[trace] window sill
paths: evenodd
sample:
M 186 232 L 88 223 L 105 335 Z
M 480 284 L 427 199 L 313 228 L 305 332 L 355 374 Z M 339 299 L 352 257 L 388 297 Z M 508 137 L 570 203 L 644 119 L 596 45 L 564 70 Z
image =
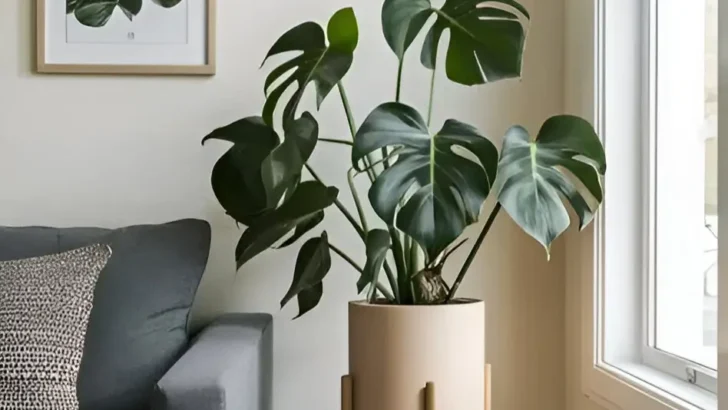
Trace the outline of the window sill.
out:
M 690 410 L 718 410 L 717 395 L 687 382 L 639 363 L 623 363 L 616 366 L 603 364 L 598 368 L 625 384 L 625 387 L 635 389 L 643 395 L 663 404 L 665 409 Z M 605 397 L 623 410 L 635 410 L 640 408 L 626 402 L 618 403 L 616 398 Z

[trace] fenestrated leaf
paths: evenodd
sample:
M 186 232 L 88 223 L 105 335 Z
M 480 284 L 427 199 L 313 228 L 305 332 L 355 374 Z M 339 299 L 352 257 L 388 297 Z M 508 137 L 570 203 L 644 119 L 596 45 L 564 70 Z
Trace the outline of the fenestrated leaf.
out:
M 266 193 L 268 207 L 275 208 L 288 190 L 293 190 L 300 181 L 303 168 L 306 162 L 310 157 L 316 145 L 318 138 L 318 124 L 311 114 L 306 111 L 302 117 L 287 124 L 285 128 L 285 139 L 283 143 L 274 149 L 262 164 L 261 174 Z
M 287 293 L 281 301 L 281 309 L 291 300 L 305 291 L 313 288 L 322 283 L 331 266 L 331 261 L 327 233 L 323 232 L 321 237 L 309 239 L 301 248 L 298 255 L 294 272 L 292 283 Z M 320 297 L 315 292 L 312 294 L 304 294 L 303 300 L 299 299 L 299 305 L 301 308 L 298 318 L 316 306 Z M 301 301 L 305 302 L 303 307 L 300 306 Z
M 266 80 L 264 88 L 267 96 L 263 111 L 263 117 L 268 124 L 273 124 L 273 114 L 283 94 L 292 84 L 296 82 L 296 90 L 284 107 L 283 116 L 284 124 L 296 117 L 296 110 L 307 87 L 311 82 L 315 83 L 317 94 L 317 107 L 319 107 L 333 88 L 347 73 L 353 61 L 353 53 L 358 43 L 358 26 L 353 10 L 346 7 L 334 14 L 328 25 L 329 44 L 327 45 L 323 28 L 315 22 L 306 22 L 290 30 L 277 40 L 268 53 L 264 62 L 272 56 L 292 51 L 299 51 L 303 53 L 282 64 L 271 71 Z M 272 85 L 290 71 L 292 73 L 271 91 Z
M 412 237 L 426 250 L 429 260 L 433 259 L 462 233 L 465 227 L 477 221 L 482 205 L 490 190 L 497 174 L 498 155 L 496 147 L 472 126 L 453 120 L 446 121 L 442 129 L 431 137 L 423 119 L 415 109 L 400 103 L 385 103 L 374 110 L 364 122 L 356 135 L 352 152 L 352 160 L 354 168 L 361 169 L 360 161 L 368 154 L 383 147 L 399 148 L 396 162 L 378 177 L 369 191 L 369 199 L 375 211 L 387 224 L 395 224 L 400 229 Z M 465 150 L 475 157 L 477 162 L 457 153 L 453 149 Z M 398 214 L 397 210 L 400 203 L 405 203 Z
M 357 283 L 357 289 L 360 294 L 370 283 L 375 288 L 378 281 L 378 275 L 381 270 L 386 257 L 387 253 L 391 246 L 391 239 L 388 231 L 377 229 L 368 232 L 366 236 L 366 252 L 367 260 L 361 276 Z
M 320 224 L 323 220 L 325 215 L 323 210 L 308 220 L 303 223 L 299 224 L 296 228 L 293 235 L 278 247 L 283 248 L 290 246 L 307 233 Z
M 91 27 L 102 27 L 108 22 L 118 4 L 118 0 L 84 0 L 83 2 L 78 4 L 74 10 L 74 14 L 77 20 L 83 25 Z
M 215 130 L 203 139 L 202 144 L 211 139 L 216 139 L 231 142 L 235 145 L 220 158 L 213 169 L 212 176 L 212 186 L 218 200 L 228 214 L 240 223 L 249 226 L 264 212 L 268 209 L 266 193 L 261 174 L 261 163 L 279 143 L 279 138 L 275 131 L 264 123 L 260 117 L 247 117 Z
M 515 0 L 447 0 L 441 9 L 434 8 L 429 0 L 385 0 L 382 12 L 382 20 L 384 35 L 390 47 L 399 59 L 403 59 L 405 52 L 422 29 L 431 15 L 436 14 L 437 18 L 427 34 L 421 55 L 421 60 L 424 66 L 432 70 L 436 65 L 439 41 L 445 30 L 450 30 L 450 38 L 447 50 L 446 70 L 448 78 L 455 82 L 466 85 L 480 84 L 520 76 L 525 40 L 525 30 L 521 20 L 530 18 L 526 9 Z
M 455 82 L 465 85 L 477 85 L 520 76 L 525 42 L 525 28 L 519 17 L 519 12 L 525 19 L 529 18 L 528 12 L 521 4 L 514 0 L 447 0 L 443 7 L 437 12 L 438 18 L 426 36 L 420 60 L 428 68 L 433 70 L 436 64 L 439 40 L 446 29 L 450 29 L 450 37 L 446 59 L 446 71 L 448 78 Z
M 243 234 L 236 248 L 236 259 L 238 268 L 251 259 L 272 246 L 300 224 L 307 223 L 311 218 L 316 218 L 319 212 L 333 204 L 338 194 L 338 189 L 331 187 L 327 187 L 317 181 L 307 181 L 299 184 L 292 196 L 277 209 L 267 212 L 255 221 Z
M 170 8 L 174 7 L 179 4 L 182 0 L 153 0 L 154 2 L 155 3 L 161 6 L 166 8 Z
M 506 134 L 499 170 L 502 187 L 498 198 L 503 207 L 522 229 L 537 240 L 549 251 L 551 243 L 568 228 L 570 222 L 568 212 L 561 198 L 567 199 L 580 218 L 580 227 L 583 228 L 590 223 L 603 198 L 600 176 L 606 173 L 606 161 L 603 147 L 595 131 L 587 121 L 575 116 L 562 115 L 551 118 L 545 122 L 535 140 L 530 139 L 527 131 L 519 126 L 512 127 Z
M 382 25 L 385 38 L 390 47 L 400 60 L 404 58 L 405 53 L 416 37 L 419 33 L 429 17 L 434 13 L 430 0 L 385 0 L 382 10 Z

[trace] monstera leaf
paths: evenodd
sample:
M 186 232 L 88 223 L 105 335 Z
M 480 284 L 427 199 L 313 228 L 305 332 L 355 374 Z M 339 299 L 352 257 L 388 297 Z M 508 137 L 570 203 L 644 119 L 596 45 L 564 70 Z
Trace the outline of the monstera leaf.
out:
M 323 232 L 321 237 L 311 239 L 302 246 L 299 252 L 295 267 L 293 281 L 288 291 L 280 303 L 282 308 L 291 300 L 295 297 L 298 297 L 299 313 L 296 318 L 300 317 L 317 306 L 321 298 L 323 290 L 322 282 L 331 267 L 331 261 L 327 233 Z
M 261 117 L 249 117 L 234 122 L 228 125 L 215 130 L 203 139 L 202 144 L 211 139 L 227 141 L 235 144 L 220 159 L 213 168 L 212 177 L 212 184 L 213 190 L 218 200 L 228 214 L 238 222 L 249 226 L 262 214 L 269 209 L 267 192 L 263 181 L 261 168 L 264 161 L 279 144 L 280 140 L 275 131 L 264 123 Z
M 268 53 L 264 61 L 273 56 L 292 51 L 301 51 L 300 55 L 273 69 L 267 78 L 264 87 L 267 97 L 263 112 L 266 123 L 272 125 L 274 112 L 283 94 L 292 84 L 296 83 L 296 90 L 286 104 L 283 113 L 284 123 L 293 119 L 305 90 L 310 83 L 315 83 L 317 94 L 317 106 L 319 107 L 336 84 L 346 75 L 353 61 L 353 54 L 358 42 L 358 29 L 356 19 L 352 8 L 345 8 L 335 13 L 329 21 L 327 30 L 328 44 L 322 27 L 315 22 L 306 22 L 292 29 L 279 38 Z M 272 87 L 275 82 L 291 71 L 293 72 L 276 87 Z
M 386 258 L 387 253 L 391 246 L 391 239 L 388 231 L 376 229 L 369 232 L 366 236 L 366 252 L 367 258 L 363 273 L 357 283 L 357 289 L 360 294 L 367 285 L 373 284 L 370 290 L 370 295 L 367 299 L 371 300 L 375 292 L 376 285 L 378 282 L 378 276 Z
M 447 75 L 452 81 L 466 85 L 482 84 L 520 76 L 525 40 L 525 30 L 521 20 L 530 18 L 526 9 L 515 0 L 447 0 L 441 9 L 433 8 L 430 0 L 385 0 L 382 12 L 383 29 L 386 40 L 399 59 L 403 59 L 405 53 L 432 14 L 437 15 L 437 19 L 427 34 L 421 55 L 421 61 L 428 69 L 435 69 L 439 42 L 444 31 L 450 29 L 450 38 L 447 51 L 446 66 Z
M 415 109 L 401 103 L 385 103 L 374 110 L 364 122 L 356 135 L 352 152 L 352 161 L 355 168 L 361 171 L 360 162 L 367 154 L 384 147 L 396 148 L 398 155 L 396 162 L 376 179 L 369 192 L 369 199 L 376 213 L 390 225 L 395 225 L 414 239 L 426 250 L 428 256 L 431 261 L 459 236 L 466 227 L 477 220 L 482 205 L 490 191 L 497 174 L 498 154 L 494 145 L 473 127 L 455 120 L 447 120 L 439 132 L 431 136 L 423 119 Z M 404 204 L 397 214 L 400 203 Z
M 293 190 L 300 180 L 303 167 L 315 148 L 318 138 L 318 123 L 307 111 L 302 117 L 287 124 L 285 131 L 285 140 L 280 146 L 276 147 L 262 163 L 262 178 L 266 193 L 268 207 L 276 207 L 286 192 Z
M 317 218 L 321 211 L 333 204 L 337 197 L 339 191 L 333 187 L 327 187 L 317 181 L 307 181 L 301 183 L 287 200 L 278 208 L 265 213 L 252 224 L 243 234 L 236 248 L 235 254 L 238 268 L 254 257 L 271 247 L 300 225 L 309 223 L 311 219 Z
M 67 6 L 66 5 L 66 10 L 67 14 L 73 13 L 78 4 L 82 2 L 84 0 L 66 0 Z
M 91 27 L 101 27 L 106 25 L 116 8 L 119 7 L 130 21 L 142 10 L 142 0 L 78 0 L 74 2 L 67 0 L 67 12 L 72 6 L 76 19 L 82 24 Z
M 568 201 L 579 217 L 581 229 L 590 223 L 603 197 L 600 177 L 606 173 L 606 163 L 604 150 L 596 133 L 588 122 L 578 117 L 564 115 L 553 117 L 546 121 L 535 139 L 531 139 L 527 131 L 519 126 L 512 127 L 506 134 L 499 169 L 502 187 L 498 198 L 503 207 L 522 229 L 537 240 L 549 251 L 551 243 L 568 228 L 570 221 L 568 212 L 561 197 Z

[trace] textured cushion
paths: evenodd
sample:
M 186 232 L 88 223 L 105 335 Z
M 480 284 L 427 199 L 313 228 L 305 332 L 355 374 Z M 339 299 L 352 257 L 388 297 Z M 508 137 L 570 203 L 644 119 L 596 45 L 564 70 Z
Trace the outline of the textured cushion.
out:
M 0 262 L 0 410 L 33 410 L 37 409 L 78 410 L 76 384 L 80 367 L 89 315 L 92 309 L 95 285 L 101 271 L 109 259 L 110 251 L 106 245 L 97 245 L 54 255 L 13 261 Z
M 210 228 L 206 222 L 197 220 L 183 220 L 162 225 L 137 226 L 113 230 L 93 228 L 0 228 L 0 260 L 54 253 L 94 243 L 108 243 L 113 250 L 113 255 L 100 277 L 96 287 L 94 307 L 92 311 L 78 383 L 80 410 L 133 410 L 146 409 L 155 384 L 182 354 L 188 342 L 187 324 L 190 308 L 207 262 L 210 240 Z

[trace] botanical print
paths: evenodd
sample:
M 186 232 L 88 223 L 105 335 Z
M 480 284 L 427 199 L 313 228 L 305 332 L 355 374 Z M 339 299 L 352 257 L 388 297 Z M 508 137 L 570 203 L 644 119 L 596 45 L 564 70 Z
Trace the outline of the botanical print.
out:
M 131 21 L 142 11 L 144 3 L 148 1 L 138 0 L 66 0 L 67 3 L 66 10 L 67 15 L 73 13 L 78 22 L 86 26 L 93 27 L 104 27 L 118 7 L 126 17 Z M 168 9 L 176 6 L 183 0 L 151 0 L 151 2 Z
M 156 44 L 160 45 L 175 44 L 188 44 L 188 2 L 201 0 L 66 0 L 66 44 Z

